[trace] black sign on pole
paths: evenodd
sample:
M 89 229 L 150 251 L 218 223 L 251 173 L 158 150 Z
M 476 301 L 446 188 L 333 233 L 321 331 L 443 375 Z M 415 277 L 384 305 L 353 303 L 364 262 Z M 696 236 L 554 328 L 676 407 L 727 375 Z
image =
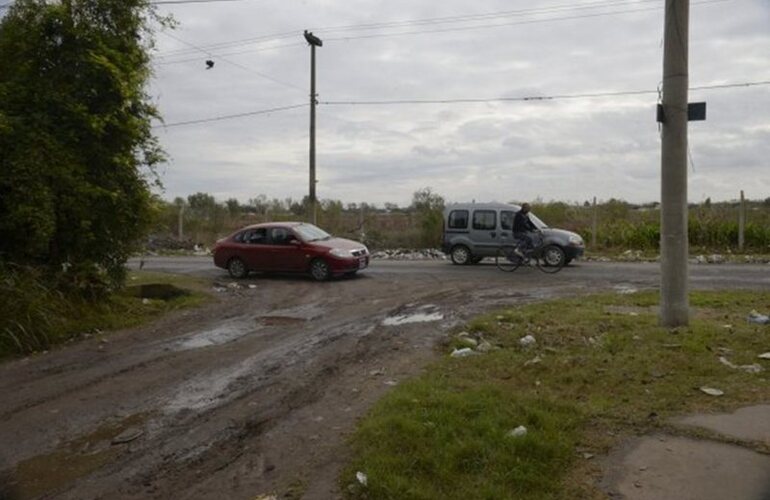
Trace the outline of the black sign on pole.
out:
M 688 121 L 706 121 L 706 102 L 699 102 L 697 103 L 688 103 Z M 664 110 L 662 105 L 658 103 L 656 111 L 656 121 L 660 123 L 665 123 L 666 120 Z

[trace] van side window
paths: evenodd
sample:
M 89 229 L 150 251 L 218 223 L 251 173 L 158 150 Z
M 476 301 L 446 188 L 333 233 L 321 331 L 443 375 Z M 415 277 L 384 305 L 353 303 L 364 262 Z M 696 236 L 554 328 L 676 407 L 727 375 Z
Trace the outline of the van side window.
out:
M 454 210 L 449 214 L 448 223 L 448 227 L 451 229 L 467 229 L 468 225 L 469 213 L 467 210 Z
M 473 214 L 473 229 L 480 230 L 494 230 L 496 227 L 496 212 L 492 210 L 476 210 Z
M 500 222 L 502 230 L 513 230 L 514 213 L 513 211 L 500 211 Z

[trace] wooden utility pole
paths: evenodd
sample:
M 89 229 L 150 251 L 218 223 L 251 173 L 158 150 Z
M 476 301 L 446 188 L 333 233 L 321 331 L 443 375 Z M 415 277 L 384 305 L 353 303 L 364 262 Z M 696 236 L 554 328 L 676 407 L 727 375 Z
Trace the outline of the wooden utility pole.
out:
M 178 240 L 181 241 L 184 239 L 183 225 L 184 213 L 184 205 L 182 202 L 179 206 L 178 221 Z
M 303 35 L 311 48 L 311 84 L 310 93 L 310 134 L 309 157 L 309 199 L 312 224 L 317 224 L 316 171 L 316 150 L 315 146 L 316 128 L 316 107 L 317 103 L 316 84 L 316 69 L 315 56 L 316 48 L 323 45 L 322 41 L 311 33 L 306 30 Z
M 739 251 L 743 251 L 745 243 L 745 221 L 746 215 L 744 193 L 742 189 L 740 192 L 739 219 L 738 238 L 738 243 Z
M 661 283 L 660 325 L 669 327 L 686 326 L 689 322 L 688 277 L 688 225 L 687 184 L 688 74 L 689 0 L 665 0 L 664 52 L 662 96 L 663 121 L 662 126 L 661 183 Z

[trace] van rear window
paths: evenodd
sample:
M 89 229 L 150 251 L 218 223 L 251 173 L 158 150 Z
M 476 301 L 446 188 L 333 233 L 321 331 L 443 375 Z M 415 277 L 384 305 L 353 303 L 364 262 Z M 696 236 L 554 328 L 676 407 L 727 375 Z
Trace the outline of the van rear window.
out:
M 496 227 L 496 212 L 493 210 L 478 210 L 474 211 L 473 218 L 473 229 L 480 230 L 494 230 Z
M 449 214 L 448 223 L 448 227 L 451 229 L 467 229 L 468 225 L 469 216 L 469 212 L 466 210 L 454 210 Z

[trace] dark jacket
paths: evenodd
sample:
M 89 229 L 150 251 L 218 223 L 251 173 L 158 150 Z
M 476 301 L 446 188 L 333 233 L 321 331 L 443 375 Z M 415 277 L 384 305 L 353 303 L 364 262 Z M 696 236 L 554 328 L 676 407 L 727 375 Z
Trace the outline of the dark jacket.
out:
M 520 211 L 515 214 L 513 226 L 513 233 L 522 233 L 530 231 L 536 231 L 537 228 L 527 215 Z

